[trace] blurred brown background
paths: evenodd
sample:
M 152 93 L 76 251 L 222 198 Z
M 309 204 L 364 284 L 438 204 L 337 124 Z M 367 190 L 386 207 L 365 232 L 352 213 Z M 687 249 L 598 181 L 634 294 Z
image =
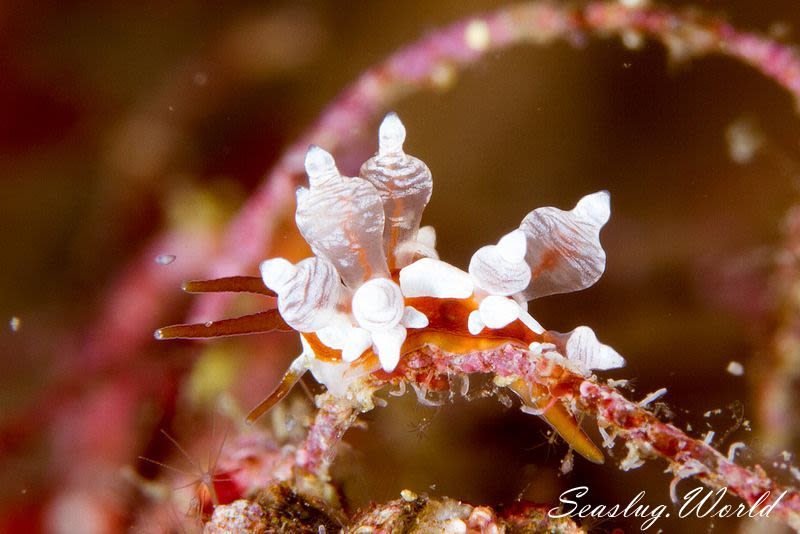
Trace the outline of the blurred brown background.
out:
M 441 258 L 465 267 L 473 251 L 513 228 L 530 209 L 548 204 L 567 209 L 586 193 L 608 188 L 612 196 L 612 219 L 602 234 L 609 261 L 605 277 L 583 293 L 546 298 L 531 305 L 531 313 L 548 328 L 565 331 L 585 323 L 628 358 L 629 366 L 613 375 L 634 379 L 636 399 L 663 386 L 679 427 L 691 423 L 697 436 L 712 428 L 720 439 L 732 425 L 732 403 L 743 402 L 745 418 L 754 420 L 751 370 L 771 325 L 768 280 L 780 242 L 782 216 L 796 200 L 800 165 L 797 116 L 789 95 L 751 69 L 721 56 L 674 64 L 659 44 L 647 43 L 641 51 L 627 50 L 618 40 L 590 39 L 580 50 L 564 43 L 507 50 L 463 73 L 450 91 L 414 95 L 396 107 L 409 132 L 406 148 L 432 168 L 436 189 L 423 221 L 436 227 Z M 205 194 L 208 224 L 218 226 L 247 197 L 284 148 L 307 127 L 331 99 L 369 65 L 438 26 L 502 3 L 481 1 L 405 2 L 182 2 L 11 2 L 0 5 L 0 255 L 0 319 L 19 317 L 21 328 L 1 333 L 0 418 L 34 401 L 58 368 L 69 367 L 65 344 L 96 316 L 114 276 L 161 229 L 181 222 L 188 196 Z M 668 504 L 668 477 L 657 462 L 629 474 L 577 460 L 572 474 L 557 475 L 564 444 L 548 445 L 545 424 L 489 398 L 430 410 L 408 396 L 368 415 L 370 428 L 347 436 L 352 448 L 338 464 L 352 505 L 395 498 L 403 488 L 490 504 L 508 503 L 520 497 L 552 502 L 563 489 L 588 482 L 596 502 L 624 503 L 643 488 L 651 502 Z M 696 6 L 725 15 L 737 25 L 797 41 L 800 16 L 795 2 L 696 2 Z M 4 461 L 0 499 L 15 505 L 23 489 L 44 484 L 37 470 L 49 444 L 44 437 L 27 443 L 22 455 Z M 742 117 L 757 125 L 767 142 L 749 165 L 734 164 L 728 156 L 725 130 Z M 722 450 L 741 439 L 758 451 L 750 433 L 740 429 L 716 443 Z M 262 358 L 279 372 L 293 352 Z M 731 359 L 745 363 L 744 378 L 724 372 Z M 596 527 L 638 529 L 639 522 L 612 521 Z M 688 523 L 659 521 L 670 532 L 689 531 Z M 163 298 L 188 304 L 177 288 Z M 702 413 L 718 408 L 722 414 L 706 419 Z M 251 393 L 244 405 L 263 394 Z

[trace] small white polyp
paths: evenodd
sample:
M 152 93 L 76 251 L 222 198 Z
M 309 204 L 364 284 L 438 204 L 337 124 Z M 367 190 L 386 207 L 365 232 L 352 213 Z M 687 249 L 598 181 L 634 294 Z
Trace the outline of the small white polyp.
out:
M 346 362 L 351 362 L 356 360 L 368 349 L 372 346 L 372 340 L 370 332 L 362 328 L 354 327 L 347 320 L 344 316 L 339 315 L 334 318 L 329 325 L 316 331 L 315 333 L 322 344 L 330 348 L 342 351 L 342 359 Z
M 529 350 L 536 355 L 540 355 L 544 353 L 552 351 L 556 349 L 556 347 L 554 344 L 550 343 L 533 342 L 529 344 Z
M 317 330 L 315 333 L 322 344 L 332 349 L 341 350 L 344 348 L 347 336 L 352 327 L 336 325 L 330 325 Z
M 383 155 L 403 152 L 403 145 L 406 135 L 406 130 L 398 116 L 395 112 L 390 112 L 384 118 L 379 128 L 379 154 Z
M 482 247 L 475 252 L 471 258 L 468 270 L 476 285 L 491 295 L 509 296 L 523 291 L 531 281 L 531 268 L 525 260 L 527 248 L 527 239 L 523 230 L 515 230 L 501 238 L 497 245 L 490 245 Z
M 415 256 L 428 258 L 439 259 L 438 253 L 435 249 L 436 239 L 435 229 L 431 226 L 425 226 L 418 229 L 415 239 L 405 241 L 398 246 L 395 252 L 398 265 L 402 267 L 409 265 Z
M 264 283 L 267 288 L 271 289 L 280 295 L 286 284 L 296 272 L 297 268 L 287 260 L 283 258 L 276 258 L 263 261 L 260 265 L 260 272 Z
M 397 325 L 403 317 L 404 311 L 404 302 L 403 295 L 399 286 L 391 280 L 386 278 L 377 278 L 365 282 L 355 293 L 352 300 L 352 311 L 359 325 L 370 331 L 391 328 Z
M 540 334 L 544 333 L 545 329 L 528 313 L 526 307 L 520 306 L 520 312 L 519 319 L 527 328 L 535 333 Z
M 400 272 L 400 287 L 405 297 L 424 297 L 464 299 L 472 295 L 474 288 L 472 280 L 469 274 L 445 262 L 430 258 L 423 258 L 403 268 Z
M 407 331 L 402 325 L 397 325 L 392 328 L 377 330 L 372 332 L 372 341 L 381 364 L 381 366 L 385 371 L 390 372 L 394 370 L 399 362 L 401 347 L 406 338 Z
M 427 327 L 429 323 L 427 316 L 421 312 L 410 306 L 406 306 L 405 309 L 401 324 L 407 328 L 421 329 Z
M 605 370 L 623 367 L 626 363 L 623 357 L 612 348 L 610 346 L 600 343 L 592 329 L 586 326 L 580 326 L 571 332 L 565 348 L 567 358 L 572 361 L 577 362 L 587 369 L 592 370 Z
M 352 328 L 348 333 L 342 351 L 342 359 L 346 362 L 351 362 L 357 360 L 365 351 L 371 347 L 372 343 L 372 337 L 369 331 L 359 328 Z
M 488 296 L 482 300 L 479 307 L 479 311 L 481 320 L 488 328 L 495 329 L 503 328 L 520 317 L 521 310 L 518 304 L 511 299 L 499 296 Z
M 605 225 L 608 221 L 610 217 L 610 195 L 608 191 L 603 190 L 585 196 L 580 199 L 573 210 L 576 215 L 592 222 L 599 226 Z
M 468 331 L 473 335 L 478 335 L 486 326 L 481 319 L 481 315 L 479 310 L 474 310 L 469 314 L 468 319 Z
M 323 149 L 315 145 L 311 145 L 307 151 L 305 159 L 305 169 L 310 181 L 313 182 L 330 175 L 339 175 L 333 156 Z
M 420 227 L 418 231 L 417 230 L 416 242 L 423 246 L 427 247 L 431 249 L 435 249 L 436 243 L 436 235 L 435 228 L 429 225 L 427 226 Z
M 497 244 L 497 249 L 503 258 L 510 262 L 524 262 L 527 247 L 525 233 L 518 229 L 507 234 L 500 239 Z
M 343 348 L 348 335 L 353 328 L 349 315 L 339 312 L 333 315 L 325 326 L 319 329 L 314 332 L 323 344 L 327 346 L 338 350 Z

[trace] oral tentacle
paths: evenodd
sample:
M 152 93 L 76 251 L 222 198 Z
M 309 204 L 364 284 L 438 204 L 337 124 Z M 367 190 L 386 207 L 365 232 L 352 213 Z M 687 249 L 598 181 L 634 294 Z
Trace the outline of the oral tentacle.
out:
M 270 297 L 277 297 L 276 293 L 265 286 L 261 277 L 251 276 L 232 276 L 223 278 L 204 280 L 195 280 L 187 281 L 182 284 L 182 290 L 188 293 L 198 294 L 205 293 L 228 292 L 239 292 L 259 294 Z
M 294 331 L 283 319 L 276 308 L 266 311 L 239 317 L 203 323 L 170 325 L 159 329 L 154 332 L 154 337 L 159 340 L 174 339 L 204 339 L 264 333 L 276 331 L 289 332 Z
M 246 417 L 246 424 L 254 424 L 258 419 L 269 411 L 289 393 L 307 371 L 307 356 L 305 353 L 294 360 L 274 390 L 269 395 L 250 411 Z
M 537 410 L 536 414 L 540 416 L 579 454 L 591 462 L 598 464 L 603 464 L 605 460 L 603 453 L 583 431 L 575 418 L 558 398 L 552 397 L 547 391 L 536 384 L 531 384 L 519 379 L 506 387 L 519 397 L 525 406 L 530 406 Z

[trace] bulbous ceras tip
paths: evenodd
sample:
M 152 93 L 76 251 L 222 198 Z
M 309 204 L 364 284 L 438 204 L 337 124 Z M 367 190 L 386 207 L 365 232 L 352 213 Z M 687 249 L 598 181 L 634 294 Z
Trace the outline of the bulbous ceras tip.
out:
M 305 165 L 309 180 L 309 189 L 301 188 L 297 191 L 296 222 L 299 230 L 316 255 L 333 263 L 346 285 L 355 290 L 365 281 L 374 277 L 389 277 L 389 271 L 383 246 L 384 212 L 380 195 L 370 183 L 362 179 L 342 176 L 339 172 L 332 156 L 320 147 L 311 146 L 306 156 Z
M 565 211 L 552 207 L 544 207 L 533 210 L 523 220 L 519 228 L 525 233 L 527 243 L 526 258 L 532 274 L 530 283 L 523 293 L 526 301 L 548 295 L 582 290 L 594 284 L 604 272 L 606 256 L 599 239 L 600 231 L 610 217 L 610 194 L 606 191 L 600 191 L 581 198 L 573 210 Z
M 491 295 L 507 296 L 522 292 L 528 285 L 531 278 L 531 270 L 525 259 L 527 247 L 525 234 L 519 230 L 515 230 L 501 238 L 497 245 L 490 245 L 482 247 L 472 256 L 469 267 L 469 272 L 475 281 L 476 285 Z
M 303 260 L 294 265 L 282 258 L 269 259 L 261 263 L 260 268 L 264 284 L 278 295 L 278 310 L 286 323 L 299 332 L 313 332 L 327 325 L 333 317 L 344 289 L 334 266 L 326 259 L 311 257 Z
M 412 258 L 397 258 L 398 247 L 404 243 L 416 239 L 423 212 L 431 197 L 433 184 L 431 172 L 424 162 L 405 153 L 403 149 L 406 133 L 405 128 L 395 112 L 386 115 L 379 128 L 379 146 L 378 153 L 363 164 L 359 174 L 376 188 L 383 203 L 386 219 L 383 240 L 388 259 L 390 269 L 405 266 Z
M 625 359 L 614 349 L 608 345 L 601 343 L 592 329 L 587 326 L 580 326 L 567 333 L 547 332 L 546 337 L 547 341 L 553 343 L 553 347 L 561 353 L 570 361 L 577 364 L 577 368 L 587 374 L 592 370 L 609 370 L 624 367 L 626 363 Z
M 391 280 L 383 278 L 377 278 L 364 283 L 355 293 L 352 300 L 352 309 L 355 319 L 362 328 L 371 331 L 393 327 L 400 323 L 404 312 L 404 298 L 399 286 Z
M 352 310 L 355 318 L 360 327 L 370 332 L 378 356 L 384 370 L 393 371 L 399 361 L 402 345 L 406 338 L 407 334 L 406 328 L 400 324 L 405 312 L 404 298 L 400 288 L 394 281 L 384 278 L 378 278 L 367 281 L 355 293 L 352 300 Z

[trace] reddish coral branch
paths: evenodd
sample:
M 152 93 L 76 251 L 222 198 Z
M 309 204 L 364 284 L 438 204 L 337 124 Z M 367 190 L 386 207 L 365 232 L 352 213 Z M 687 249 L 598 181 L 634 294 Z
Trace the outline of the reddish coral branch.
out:
M 800 418 L 796 405 L 794 391 L 800 377 L 800 367 L 798 363 L 798 348 L 800 341 L 798 326 L 800 322 L 800 240 L 800 207 L 794 206 L 785 218 L 784 247 L 776 261 L 778 262 L 773 281 L 773 290 L 777 303 L 776 309 L 777 321 L 766 358 L 759 362 L 757 395 L 759 422 L 759 440 L 763 447 L 763 452 L 768 455 L 775 455 L 792 447 L 798 437 L 798 422 Z
M 668 461 L 677 480 L 692 477 L 714 489 L 725 488 L 742 499 L 750 506 L 759 501 L 764 506 L 777 502 L 769 517 L 780 518 L 795 529 L 800 528 L 800 491 L 792 487 L 783 487 L 770 479 L 760 466 L 746 468 L 736 464 L 703 441 L 691 437 L 673 425 L 662 422 L 642 406 L 627 399 L 614 388 L 570 371 L 550 358 L 533 356 L 527 351 L 509 345 L 497 350 L 473 352 L 465 355 L 450 354 L 430 346 L 403 359 L 394 375 L 370 375 L 362 386 L 373 391 L 392 383 L 406 381 L 426 391 L 434 384 L 446 382 L 448 376 L 487 373 L 514 380 L 518 378 L 543 386 L 553 396 L 568 402 L 579 412 L 593 416 L 611 434 L 622 439 L 636 456 L 636 461 L 656 456 Z M 345 431 L 353 424 L 360 409 L 352 403 L 326 394 L 319 403 L 321 408 L 305 442 L 295 456 L 295 465 L 310 473 L 324 477 Z M 768 491 L 768 499 L 761 498 Z
M 625 441 L 644 459 L 649 456 L 658 456 L 670 462 L 672 471 L 680 478 L 694 477 L 712 488 L 725 488 L 751 505 L 769 490 L 770 496 L 764 504 L 772 503 L 774 499 L 786 491 L 770 517 L 779 517 L 794 528 L 800 528 L 800 491 L 794 488 L 785 488 L 772 481 L 759 466 L 749 469 L 735 464 L 703 441 L 691 437 L 671 424 L 663 423 L 643 407 L 626 399 L 614 388 L 576 374 L 545 357 L 532 357 L 529 352 L 506 345 L 502 350 L 475 352 L 465 355 L 451 355 L 431 347 L 414 354 L 401 364 L 398 372 L 409 382 L 423 385 L 436 382 L 436 378 L 456 374 L 489 373 L 508 378 L 523 377 L 527 382 L 540 384 L 548 389 L 551 395 L 569 401 L 578 411 L 597 417 L 598 423 Z M 385 384 L 377 380 L 372 386 L 380 387 Z
M 783 488 L 769 478 L 759 466 L 750 469 L 737 465 L 704 442 L 690 437 L 673 425 L 661 422 L 649 412 L 625 398 L 612 388 L 585 379 L 575 388 L 573 383 L 570 394 L 578 403 L 582 410 L 593 415 L 616 431 L 618 436 L 635 446 L 644 453 L 653 453 L 672 463 L 671 467 L 678 477 L 694 476 L 710 487 L 717 488 L 725 487 L 752 506 L 768 491 L 770 496 L 765 504 L 771 503 L 785 491 L 787 492 L 775 508 L 775 513 L 796 529 L 800 527 L 800 492 L 795 488 Z
M 319 410 L 304 442 L 295 455 L 295 465 L 306 472 L 314 474 L 322 480 L 326 479 L 329 466 L 333 459 L 336 451 L 336 447 L 341 441 L 347 429 L 352 426 L 361 410 L 352 402 L 327 393 L 318 397 Z
M 754 34 L 740 31 L 722 20 L 689 12 L 682 13 L 654 7 L 628 8 L 616 2 L 592 2 L 580 8 L 537 1 L 510 6 L 454 23 L 398 51 L 367 71 L 328 106 L 316 123 L 291 145 L 229 226 L 225 238 L 225 248 L 212 265 L 211 277 L 243 273 L 268 250 L 275 223 L 289 212 L 295 187 L 303 175 L 303 158 L 309 144 L 318 144 L 333 152 L 350 145 L 361 130 L 401 97 L 423 89 L 449 84 L 457 70 L 473 64 L 490 52 L 525 43 L 546 44 L 556 39 L 571 39 L 582 34 L 607 35 L 640 34 L 663 42 L 678 59 L 711 53 L 725 54 L 752 66 L 781 85 L 800 102 L 800 59 L 795 49 Z M 221 315 L 226 296 L 204 296 L 193 314 L 203 319 Z
M 308 500 L 284 485 L 267 488 L 255 501 L 239 500 L 230 504 L 216 507 L 212 518 L 205 526 L 205 534 L 263 534 L 269 532 L 314 532 L 331 531 L 351 533 L 368 532 L 461 532 L 495 534 L 503 532 L 547 532 L 551 534 L 574 534 L 587 532 L 567 517 L 555 519 L 548 516 L 549 507 L 519 501 L 513 506 L 498 512 L 486 506 L 475 506 L 448 498 L 433 498 L 406 493 L 403 498 L 381 504 L 374 504 L 348 521 L 341 521 L 342 512 L 319 501 Z

